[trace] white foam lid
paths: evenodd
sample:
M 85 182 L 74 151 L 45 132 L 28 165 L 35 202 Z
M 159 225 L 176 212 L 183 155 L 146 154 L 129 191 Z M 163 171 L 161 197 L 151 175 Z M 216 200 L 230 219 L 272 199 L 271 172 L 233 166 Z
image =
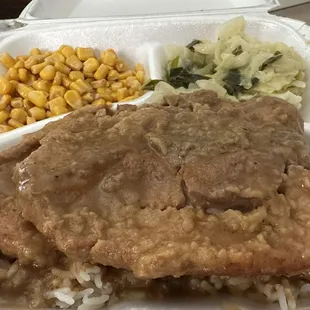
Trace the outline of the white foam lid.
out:
M 212 13 L 225 10 L 228 14 L 236 10 L 248 11 L 250 13 L 260 11 L 266 11 L 279 5 L 278 0 L 188 0 L 34 0 L 24 9 L 19 18 L 26 19 L 38 19 L 42 20 L 47 19 L 87 18 L 103 17 L 106 18 L 114 17 L 137 16 L 157 15 L 195 13 Z

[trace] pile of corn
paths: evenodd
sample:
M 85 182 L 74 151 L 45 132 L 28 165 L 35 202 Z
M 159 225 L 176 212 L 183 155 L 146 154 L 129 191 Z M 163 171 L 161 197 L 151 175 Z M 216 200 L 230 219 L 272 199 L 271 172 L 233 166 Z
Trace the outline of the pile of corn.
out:
M 143 95 L 142 85 L 145 78 L 144 67 L 138 63 L 133 70 L 111 49 L 101 52 L 100 57 L 96 57 L 93 48 L 74 48 L 64 44 L 56 52 L 42 52 L 37 48 L 33 49 L 28 56 L 19 56 L 14 58 L 7 53 L 0 54 L 0 61 L 8 70 L 5 76 L 0 76 L 0 113 L 0 133 L 5 132 L 51 117 L 63 114 L 90 104 L 95 105 L 110 105 L 114 102 L 121 102 L 133 100 Z

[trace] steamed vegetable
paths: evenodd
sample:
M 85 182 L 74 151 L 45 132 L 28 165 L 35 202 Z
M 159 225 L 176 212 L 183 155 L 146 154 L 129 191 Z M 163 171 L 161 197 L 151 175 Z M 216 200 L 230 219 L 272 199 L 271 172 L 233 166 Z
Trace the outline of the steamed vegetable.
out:
M 165 81 L 175 88 L 191 88 L 204 87 L 208 89 L 221 89 L 221 93 L 225 93 L 225 97 L 235 100 L 245 100 L 257 96 L 267 95 L 283 98 L 300 109 L 301 104 L 301 96 L 305 88 L 305 63 L 301 57 L 294 49 L 282 43 L 261 42 L 245 34 L 245 21 L 243 17 L 238 17 L 221 26 L 218 33 L 218 39 L 214 42 L 207 40 L 194 40 L 184 47 L 173 46 L 166 49 L 168 61 L 166 67 L 167 72 Z M 147 89 L 154 88 L 155 84 L 153 81 L 146 85 Z

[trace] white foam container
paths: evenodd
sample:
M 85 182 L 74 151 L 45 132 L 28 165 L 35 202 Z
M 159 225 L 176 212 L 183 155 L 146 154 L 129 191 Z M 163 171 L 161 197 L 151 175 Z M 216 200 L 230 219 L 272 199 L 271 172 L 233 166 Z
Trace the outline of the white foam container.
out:
M 237 15 L 221 13 L 223 14 L 188 14 L 171 17 L 167 16 L 150 16 L 143 18 L 109 19 L 98 21 L 90 20 L 65 21 L 39 22 L 31 23 L 25 27 L 4 34 L 0 43 L 0 52 L 8 52 L 15 56 L 27 53 L 34 47 L 52 50 L 56 49 L 62 44 L 70 44 L 76 46 L 90 46 L 98 50 L 112 47 L 123 57 L 132 63 L 140 61 L 144 64 L 149 76 L 154 79 L 164 77 L 164 70 L 165 60 L 163 56 L 163 46 L 170 43 L 183 45 L 189 42 L 194 38 L 206 38 L 215 39 L 218 26 Z M 310 47 L 306 43 L 304 37 L 291 26 L 280 19 L 267 14 L 257 15 L 246 14 L 247 25 L 246 32 L 260 40 L 271 41 L 281 41 L 295 48 L 307 62 L 307 76 L 310 76 Z M 16 142 L 24 134 L 38 130 L 48 122 L 56 120 L 61 117 L 55 117 L 0 135 L 0 150 Z M 310 99 L 310 89 L 308 85 L 304 98 L 304 106 L 301 113 L 306 122 L 310 122 Z M 143 104 L 151 94 L 149 93 L 130 103 L 134 104 Z
M 20 18 L 28 20 L 62 19 L 83 18 L 104 18 L 132 16 L 160 15 L 164 15 L 186 13 L 199 13 L 203 12 L 209 14 L 213 14 L 222 11 L 228 11 L 233 14 L 236 10 L 264 12 L 279 5 L 278 0 L 227 0 L 211 1 L 193 0 L 189 1 L 175 0 L 158 0 L 154 2 L 143 0 L 88 0 L 33 0 L 28 5 L 21 13 Z
M 207 38 L 215 40 L 217 27 L 233 17 L 243 14 L 247 20 L 246 33 L 264 41 L 281 41 L 295 48 L 307 62 L 307 76 L 310 77 L 310 46 L 306 43 L 304 35 L 308 34 L 309 29 L 303 22 L 269 16 L 266 11 L 279 3 L 275 0 L 234 0 L 212 1 L 192 0 L 188 2 L 173 0 L 158 0 L 155 5 L 145 0 L 78 0 L 33 0 L 23 12 L 17 22 L 25 25 L 25 27 L 0 33 L 0 52 L 6 51 L 15 56 L 28 53 L 34 47 L 53 50 L 58 48 L 62 44 L 70 44 L 74 46 L 90 46 L 98 50 L 113 48 L 131 63 L 143 62 L 150 78 L 162 78 L 164 74 L 165 57 L 163 51 L 165 45 L 171 43 L 184 45 L 194 38 L 199 39 Z M 157 304 L 134 302 L 127 302 L 115 305 L 110 309 L 142 309 L 146 310 L 157 309 L 220 309 L 231 297 L 222 299 L 215 298 L 189 304 L 176 302 L 172 304 L 161 303 Z M 48 122 L 58 120 L 62 116 L 49 119 L 0 135 L 0 151 L 18 143 L 24 134 L 34 132 L 40 129 Z M 306 138 L 310 141 L 310 86 L 305 91 L 304 104 L 301 114 L 306 122 L 305 127 Z M 243 299 L 232 299 L 246 309 L 279 309 L 278 304 L 268 306 L 251 302 Z M 149 93 L 142 97 L 130 103 L 140 105 L 145 103 L 150 95 Z M 310 303 L 309 301 L 300 301 L 299 309 L 305 309 Z M 206 9 L 206 1 L 209 7 L 214 7 L 212 11 Z

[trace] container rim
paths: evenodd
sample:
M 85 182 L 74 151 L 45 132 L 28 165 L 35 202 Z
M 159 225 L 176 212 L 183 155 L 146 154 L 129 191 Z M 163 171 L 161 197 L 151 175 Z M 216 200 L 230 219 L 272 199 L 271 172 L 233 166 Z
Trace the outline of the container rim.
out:
M 245 7 L 236 7 L 221 9 L 210 9 L 187 11 L 178 11 L 167 13 L 156 13 L 154 10 L 154 13 L 136 14 L 125 15 L 117 14 L 109 16 L 87 17 L 75 17 L 53 18 L 38 18 L 33 15 L 33 13 L 39 6 L 41 0 L 32 0 L 24 9 L 21 13 L 17 20 L 21 22 L 34 23 L 43 23 L 47 21 L 60 21 L 65 22 L 70 20 L 73 21 L 89 21 L 100 20 L 123 19 L 128 19 L 139 18 L 139 19 L 171 17 L 186 15 L 209 15 L 232 14 L 268 14 L 268 11 L 272 10 L 280 6 L 279 0 L 265 0 L 264 4 Z

